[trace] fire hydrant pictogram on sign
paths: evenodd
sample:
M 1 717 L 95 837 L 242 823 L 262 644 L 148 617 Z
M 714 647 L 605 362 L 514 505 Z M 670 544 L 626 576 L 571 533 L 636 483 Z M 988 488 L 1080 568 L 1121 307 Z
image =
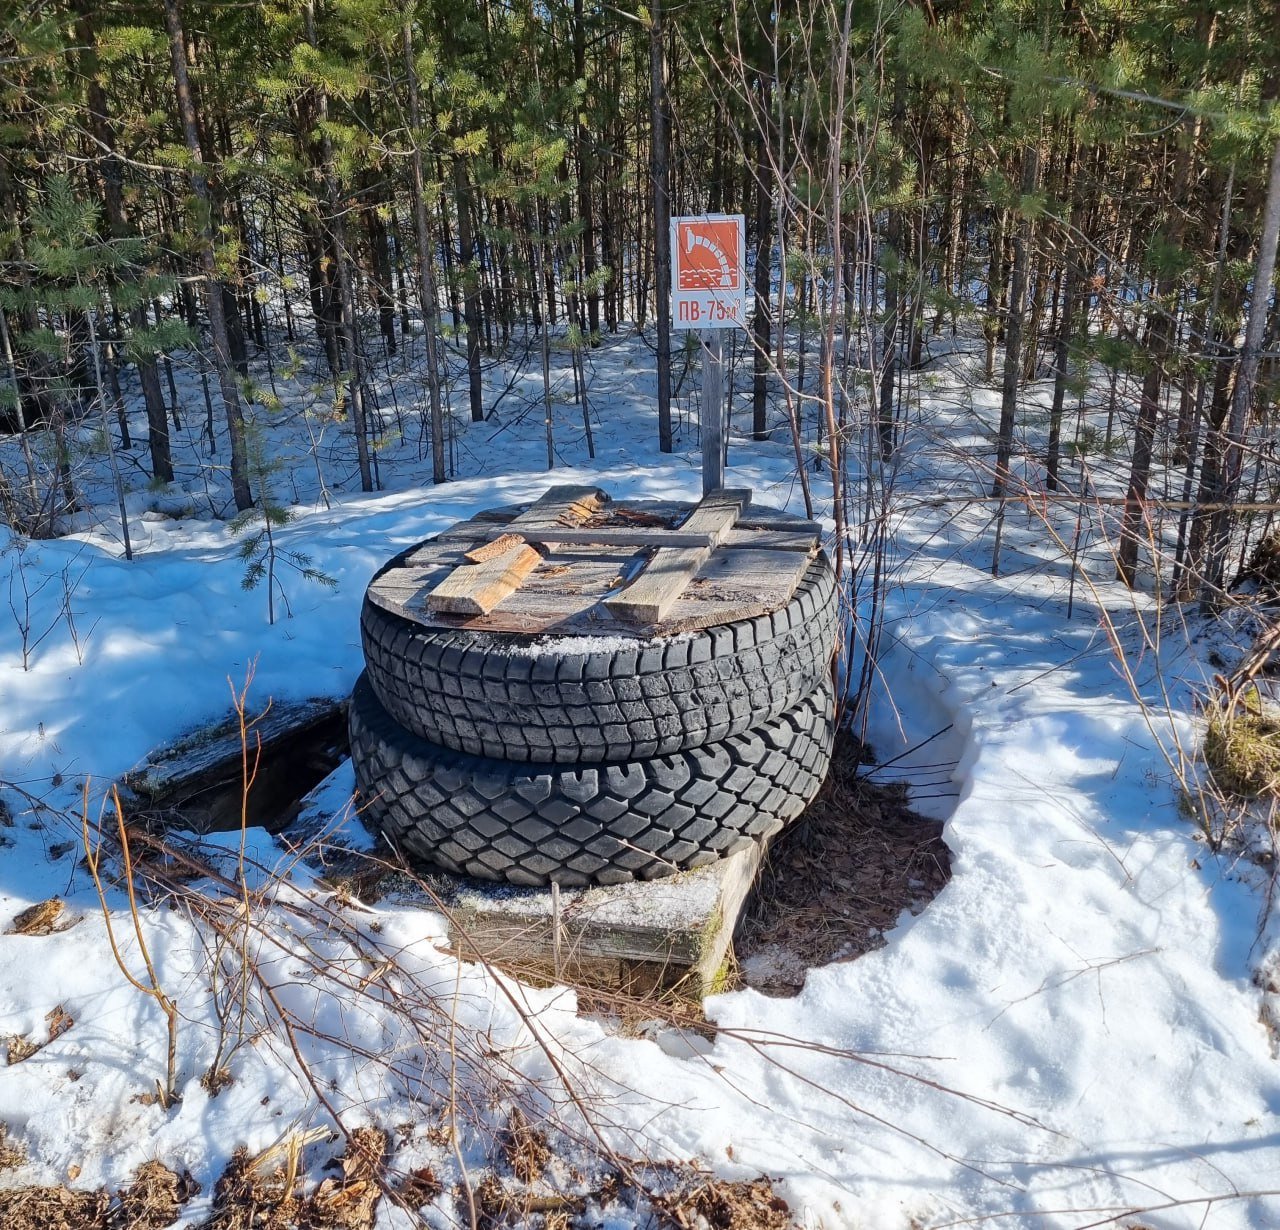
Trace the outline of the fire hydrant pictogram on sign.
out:
M 741 291 L 739 237 L 736 220 L 721 220 L 697 219 L 679 221 L 677 232 L 679 241 L 678 286 L 679 290 L 695 290 L 712 289 Z
M 742 215 L 701 215 L 672 218 L 672 315 L 675 328 L 710 329 L 742 327 L 744 322 L 745 262 L 745 221 Z

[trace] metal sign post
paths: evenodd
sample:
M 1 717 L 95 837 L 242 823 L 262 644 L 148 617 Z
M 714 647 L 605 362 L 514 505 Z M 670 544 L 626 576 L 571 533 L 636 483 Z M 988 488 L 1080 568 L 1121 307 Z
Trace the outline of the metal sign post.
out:
M 704 494 L 723 486 L 727 432 L 721 330 L 745 327 L 745 216 L 716 214 L 673 218 L 671 222 L 672 280 L 672 319 L 675 328 L 700 329 L 703 352 L 703 381 L 701 427 Z

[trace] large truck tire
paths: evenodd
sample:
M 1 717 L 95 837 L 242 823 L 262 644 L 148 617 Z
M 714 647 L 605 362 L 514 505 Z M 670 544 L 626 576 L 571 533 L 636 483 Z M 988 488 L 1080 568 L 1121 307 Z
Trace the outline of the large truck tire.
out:
M 698 631 L 653 639 L 530 636 L 428 627 L 388 611 L 366 597 L 360 621 L 369 685 L 388 712 L 407 730 L 441 747 L 498 760 L 571 765 L 650 759 L 718 742 L 780 716 L 812 692 L 829 672 L 839 616 L 834 577 L 824 554 L 815 557 L 789 602 L 775 612 Z
M 363 674 L 354 691 L 348 715 L 352 752 L 363 818 L 408 857 L 451 872 L 522 885 L 611 883 L 654 878 L 707 864 L 771 835 L 793 820 L 816 794 L 828 771 L 834 732 L 834 697 L 829 679 L 778 717 L 721 740 L 642 760 L 573 767 L 505 761 L 440 747 L 405 729 L 386 711 Z

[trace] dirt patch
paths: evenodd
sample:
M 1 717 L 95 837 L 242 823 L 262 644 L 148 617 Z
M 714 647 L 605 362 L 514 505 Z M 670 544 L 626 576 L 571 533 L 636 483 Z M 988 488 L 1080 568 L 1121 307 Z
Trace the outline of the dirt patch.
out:
M 942 825 L 912 811 L 904 784 L 881 785 L 867 779 L 865 746 L 843 731 L 838 737 L 830 774 L 821 792 L 801 818 L 771 845 L 763 873 L 734 941 L 742 981 L 758 990 L 789 995 L 801 988 L 807 968 L 855 958 L 884 945 L 884 936 L 905 909 L 918 914 L 950 879 L 950 853 L 942 838 Z

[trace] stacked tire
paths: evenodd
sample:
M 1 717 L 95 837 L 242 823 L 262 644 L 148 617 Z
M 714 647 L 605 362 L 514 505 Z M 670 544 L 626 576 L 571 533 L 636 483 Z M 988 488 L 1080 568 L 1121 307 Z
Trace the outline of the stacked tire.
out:
M 348 709 L 352 755 L 365 820 L 410 858 L 455 873 L 525 885 L 607 884 L 658 877 L 704 865 L 770 837 L 800 813 L 817 792 L 828 771 L 834 730 L 834 700 L 829 673 L 838 620 L 834 579 L 825 555 L 816 557 L 787 604 L 771 613 L 694 632 L 649 639 L 529 636 L 427 626 L 387 610 L 366 596 L 361 618 L 366 667 Z M 409 551 L 382 570 L 399 567 Z

